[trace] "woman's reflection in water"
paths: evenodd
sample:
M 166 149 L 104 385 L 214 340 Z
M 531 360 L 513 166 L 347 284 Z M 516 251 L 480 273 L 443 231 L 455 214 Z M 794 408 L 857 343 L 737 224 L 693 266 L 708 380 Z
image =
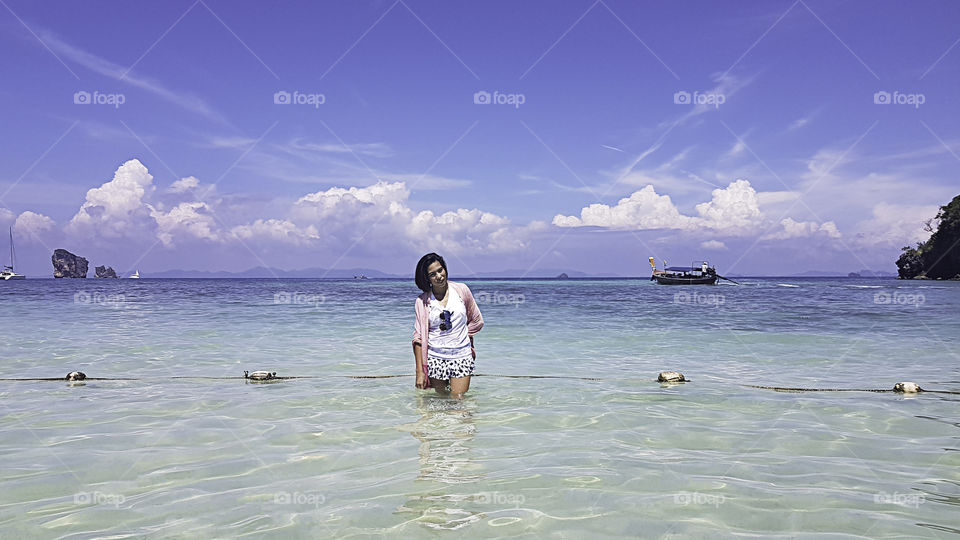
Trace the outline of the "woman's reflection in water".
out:
M 471 445 L 477 429 L 473 418 L 477 405 L 470 399 L 452 399 L 439 396 L 424 395 L 417 397 L 417 410 L 422 416 L 417 422 L 400 426 L 401 430 L 410 432 L 420 443 L 419 450 L 420 472 L 416 480 L 438 482 L 449 485 L 474 483 L 484 476 L 479 470 L 480 466 L 474 463 L 471 454 Z M 421 515 L 417 520 L 429 527 L 437 529 L 457 529 L 481 520 L 482 514 L 461 508 L 475 499 L 475 494 L 444 488 L 411 497 L 404 506 L 397 509 L 398 513 L 411 512 Z
M 472 464 L 470 444 L 473 440 L 476 432 L 476 427 L 473 420 L 474 403 L 468 399 L 450 399 L 433 396 L 418 396 L 418 412 L 422 413 L 422 418 L 412 426 L 411 434 L 421 442 L 419 450 L 420 462 L 420 471 L 419 480 L 433 480 L 445 483 L 467 483 L 476 481 L 480 476 L 472 473 L 477 467 Z

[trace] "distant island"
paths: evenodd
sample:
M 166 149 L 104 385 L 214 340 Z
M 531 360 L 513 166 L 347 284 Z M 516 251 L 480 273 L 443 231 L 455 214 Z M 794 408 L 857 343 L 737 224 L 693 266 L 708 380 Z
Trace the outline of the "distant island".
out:
M 53 278 L 86 278 L 89 266 L 89 261 L 85 258 L 72 253 L 65 249 L 59 248 L 54 250 L 51 260 L 54 269 L 53 274 Z M 102 265 L 95 268 L 95 278 L 116 278 L 118 277 L 113 268 L 109 266 Z
M 914 248 L 907 246 L 902 248 L 902 253 L 896 263 L 900 279 L 945 279 L 960 280 L 960 194 L 946 205 L 941 206 L 936 217 L 926 222 L 926 229 L 933 234 L 926 242 L 920 243 Z
M 53 278 L 86 278 L 88 270 L 88 260 L 72 253 L 64 249 L 58 248 L 52 253 L 51 260 L 54 269 Z

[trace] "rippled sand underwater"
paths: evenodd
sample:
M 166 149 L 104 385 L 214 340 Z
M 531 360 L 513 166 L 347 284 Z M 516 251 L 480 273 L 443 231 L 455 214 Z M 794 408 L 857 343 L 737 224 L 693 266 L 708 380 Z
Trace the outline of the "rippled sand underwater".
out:
M 24 325 L 0 330 L 5 377 L 48 377 L 79 369 L 93 377 L 132 377 L 135 381 L 0 381 L 0 536 L 12 538 L 163 538 L 412 536 L 419 537 L 581 537 L 708 538 L 746 536 L 781 537 L 943 538 L 960 533 L 959 395 L 844 392 L 787 393 L 751 388 L 747 384 L 833 388 L 889 388 L 899 380 L 914 380 L 926 388 L 960 392 L 957 352 L 959 288 L 896 289 L 914 284 L 885 281 L 881 290 L 851 287 L 843 280 L 757 280 L 756 286 L 705 288 L 725 301 L 677 303 L 674 290 L 637 281 L 555 282 L 469 282 L 472 289 L 525 302 L 481 304 L 488 325 L 478 337 L 478 372 L 466 400 L 451 400 L 413 389 L 413 377 L 354 379 L 354 375 L 398 375 L 413 372 L 409 340 L 414 290 L 404 282 L 142 280 L 138 283 L 30 283 L 29 295 L 0 292 L 5 308 Z M 78 286 L 124 297 L 114 305 L 73 303 Z M 239 379 L 245 369 L 267 369 L 308 378 L 259 383 Z M 877 302 L 876 292 L 925 294 L 922 306 Z M 273 302 L 279 291 L 324 297 L 313 305 Z M 664 368 L 682 370 L 691 382 L 670 385 L 653 381 Z M 550 375 L 570 378 L 526 379 L 491 375 Z M 230 377 L 223 379 L 174 379 L 169 376 Z

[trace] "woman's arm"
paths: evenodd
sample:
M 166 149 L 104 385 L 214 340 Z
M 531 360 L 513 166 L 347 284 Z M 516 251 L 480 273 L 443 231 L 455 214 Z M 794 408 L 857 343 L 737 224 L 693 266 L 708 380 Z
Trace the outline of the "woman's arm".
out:
M 423 344 L 427 340 L 428 336 L 429 328 L 423 328 L 426 317 L 427 319 L 426 308 L 422 298 L 418 298 L 415 304 L 415 320 L 413 338 L 412 342 L 416 368 L 416 387 L 420 389 L 425 389 L 430 387 L 430 383 L 424 371 L 425 361 L 424 357 Z
M 419 389 L 423 389 L 427 388 L 426 383 L 426 378 L 424 374 L 423 368 L 422 347 L 420 343 L 413 343 L 413 349 L 415 358 L 416 370 L 416 387 Z

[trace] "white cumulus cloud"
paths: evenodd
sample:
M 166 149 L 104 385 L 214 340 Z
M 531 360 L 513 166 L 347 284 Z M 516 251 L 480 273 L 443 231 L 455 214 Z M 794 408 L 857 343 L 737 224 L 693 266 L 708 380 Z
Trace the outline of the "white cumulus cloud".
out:
M 56 226 L 55 221 L 47 216 L 30 211 L 25 211 L 17 217 L 13 227 L 19 233 L 34 236 L 42 236 L 54 230 Z
M 193 176 L 189 176 L 175 181 L 170 187 L 168 191 L 171 193 L 183 193 L 193 189 L 199 185 L 199 180 Z
M 223 239 L 211 209 L 205 202 L 185 202 L 177 205 L 168 212 L 164 212 L 151 208 L 150 216 L 156 221 L 155 236 L 167 247 L 174 245 L 175 239 L 180 238 L 207 240 L 217 243 Z
M 425 247 L 432 246 L 443 246 L 443 249 L 456 253 L 468 251 L 479 252 L 508 252 L 524 249 L 526 244 L 512 228 L 509 219 L 476 209 L 461 209 L 436 215 L 431 211 L 421 211 L 413 217 L 405 232 L 411 244 Z
M 144 204 L 144 197 L 154 191 L 152 183 L 153 177 L 139 160 L 133 159 L 121 165 L 115 173 L 113 179 L 87 192 L 85 201 L 66 227 L 68 233 L 84 237 L 99 236 L 106 238 L 134 237 L 151 227 L 149 210 Z
M 733 182 L 723 189 L 716 189 L 712 191 L 712 200 L 707 203 L 697 204 L 696 209 L 702 218 L 705 226 L 732 234 L 747 234 L 755 230 L 762 220 L 757 193 L 747 180 L 740 179 Z
M 111 180 L 96 188 L 88 190 L 85 201 L 64 229 L 67 233 L 79 239 L 106 239 L 112 241 L 127 239 L 142 242 L 157 239 L 166 247 L 173 247 L 178 241 L 191 240 L 201 240 L 213 242 L 223 242 L 224 235 L 214 216 L 214 209 L 207 203 L 199 201 L 182 202 L 164 212 L 164 205 L 155 199 L 156 190 L 153 179 L 146 166 L 137 159 L 132 159 L 119 166 Z M 181 193 L 199 185 L 199 181 L 192 176 L 177 180 L 167 192 Z
M 794 238 L 805 238 L 819 236 L 834 239 L 840 238 L 841 234 L 834 223 L 830 221 L 819 224 L 811 221 L 801 222 L 796 221 L 790 218 L 785 218 L 780 223 L 781 229 L 765 235 L 761 239 L 768 240 L 782 240 Z
M 701 248 L 706 250 L 721 251 L 725 251 L 729 248 L 723 242 L 715 240 L 705 241 L 700 244 Z
M 346 188 L 336 187 L 303 196 L 295 203 L 290 219 L 296 223 L 314 225 L 323 238 L 345 240 L 367 246 L 403 247 L 413 250 L 442 246 L 444 250 L 454 253 L 469 250 L 475 252 L 508 252 L 526 248 L 526 237 L 532 226 L 514 227 L 507 218 L 477 209 L 459 209 L 438 214 L 428 210 L 417 212 L 410 208 L 408 201 L 410 192 L 405 183 L 380 181 L 372 186 Z
M 570 227 L 593 226 L 628 230 L 651 229 L 686 229 L 693 226 L 692 218 L 682 215 L 673 203 L 668 195 L 658 195 L 651 184 L 622 199 L 614 206 L 596 203 L 582 209 L 579 217 L 573 216 L 556 215 L 553 220 L 553 224 L 559 227 Z
M 303 196 L 295 204 L 294 214 L 300 218 L 319 220 L 326 218 L 340 218 L 353 215 L 359 217 L 382 216 L 384 212 L 396 214 L 402 211 L 403 204 L 410 195 L 403 182 L 389 183 L 380 181 L 368 187 L 353 187 L 347 188 L 335 187 Z
M 303 228 L 288 220 L 270 219 L 257 219 L 252 224 L 236 226 L 231 229 L 231 234 L 244 241 L 259 241 L 264 240 L 296 245 L 307 244 L 321 238 L 317 229 L 313 224 Z
M 409 206 L 410 191 L 405 182 L 380 182 L 366 187 L 335 187 L 302 196 L 280 216 L 251 218 L 250 222 L 225 225 L 218 216 L 218 209 L 229 215 L 235 215 L 229 201 L 183 201 L 171 206 L 163 202 L 153 183 L 153 177 L 140 161 L 133 159 L 121 165 L 110 181 L 88 191 L 84 203 L 66 226 L 67 232 L 78 239 L 116 241 L 122 239 L 144 242 L 156 239 L 167 249 L 196 241 L 224 245 L 252 242 L 345 249 L 417 251 L 429 247 L 454 253 L 468 251 L 477 253 L 508 252 L 526 249 L 529 234 L 544 227 L 539 221 L 521 228 L 514 226 L 507 218 L 477 209 L 462 208 L 441 213 L 426 210 L 417 212 Z M 168 196 L 186 193 L 203 184 L 197 178 L 191 176 L 175 181 L 165 192 Z M 38 230 L 53 227 L 52 220 L 35 215 L 24 217 L 23 225 Z
M 912 247 L 919 242 L 924 242 L 930 237 L 931 233 L 925 229 L 926 221 L 934 218 L 939 208 L 935 205 L 904 205 L 880 203 L 873 207 L 870 218 L 859 222 L 855 228 L 858 232 L 854 244 L 868 248 L 879 247 L 894 248 L 898 249 L 908 245 Z
M 560 215 L 554 216 L 553 225 L 560 227 L 576 227 L 591 226 L 622 230 L 674 229 L 687 232 L 708 230 L 716 234 L 731 237 L 758 235 L 766 228 L 774 228 L 774 223 L 762 212 L 760 201 L 766 200 L 776 203 L 793 198 L 792 194 L 776 193 L 769 197 L 757 192 L 746 179 L 738 179 L 724 188 L 712 190 L 711 201 L 695 205 L 697 216 L 682 215 L 667 195 L 658 195 L 651 184 L 622 199 L 615 205 L 593 204 L 582 209 L 580 217 Z M 761 237 L 762 241 L 817 237 L 836 239 L 842 236 L 833 221 L 821 223 L 796 221 L 790 218 L 785 218 L 776 224 L 776 230 Z M 701 243 L 704 249 L 722 250 L 727 249 L 726 245 L 717 239 Z
M 762 221 L 763 216 L 760 210 L 757 193 L 746 180 L 736 180 L 725 188 L 713 190 L 711 201 L 696 206 L 699 217 L 682 215 L 668 195 L 658 195 L 652 185 L 648 185 L 612 206 L 601 204 L 593 204 L 582 209 L 580 217 L 560 215 L 554 217 L 553 224 L 560 227 L 593 226 L 625 230 L 668 229 L 690 230 L 698 228 L 710 228 L 726 234 L 741 235 L 756 230 Z

